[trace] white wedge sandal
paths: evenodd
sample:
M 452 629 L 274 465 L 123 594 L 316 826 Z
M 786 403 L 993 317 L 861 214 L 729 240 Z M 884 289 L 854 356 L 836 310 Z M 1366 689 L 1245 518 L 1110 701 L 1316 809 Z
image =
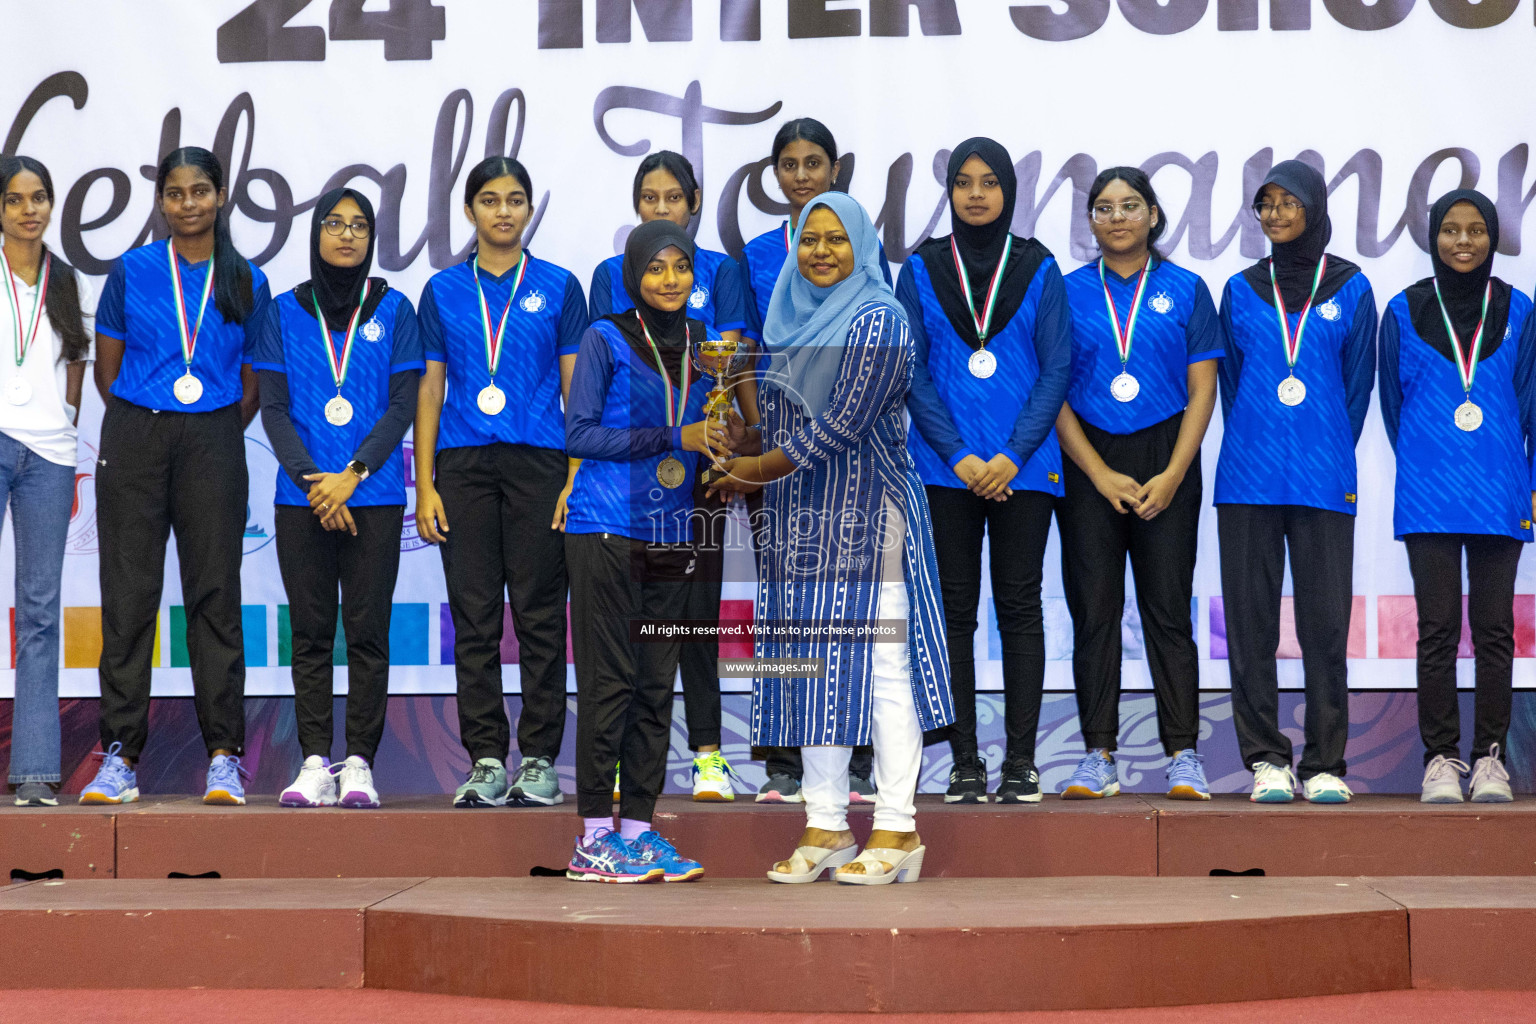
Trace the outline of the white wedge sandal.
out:
M 770 881 L 789 884 L 802 884 L 816 881 L 824 871 L 833 870 L 855 859 L 858 854 L 858 847 L 854 845 L 838 850 L 814 846 L 799 846 L 789 860 L 791 871 L 781 872 L 769 869 L 766 874 Z
M 852 861 L 864 865 L 864 873 L 858 874 L 839 871 L 832 876 L 838 883 L 861 885 L 880 885 L 895 882 L 915 882 L 919 880 L 926 846 L 920 845 L 910 851 L 887 848 L 866 848 Z

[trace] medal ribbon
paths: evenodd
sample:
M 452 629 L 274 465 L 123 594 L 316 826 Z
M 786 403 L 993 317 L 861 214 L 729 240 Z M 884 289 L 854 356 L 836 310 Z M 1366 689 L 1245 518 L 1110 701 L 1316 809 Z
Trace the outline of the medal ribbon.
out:
M 1133 296 L 1131 308 L 1123 332 L 1105 274 L 1103 257 L 1099 261 L 1099 274 L 1120 360 L 1124 371 L 1131 349 L 1134 330 L 1141 308 L 1151 260 L 1150 255 L 1138 277 Z
M 42 267 L 29 326 L 24 326 L 18 290 L 8 261 L 0 249 L 0 270 L 4 273 L 8 286 L 6 292 L 12 309 L 15 327 L 13 336 L 15 361 L 18 368 L 22 365 L 26 355 L 37 336 L 51 269 L 51 255 L 45 255 Z
M 996 301 L 1003 273 L 1011 251 L 1012 239 L 1011 233 L 1006 239 L 1002 254 L 989 285 L 982 315 L 978 316 L 972 296 L 967 273 L 952 235 L 951 246 L 952 254 L 966 304 L 976 330 L 978 342 L 984 346 L 996 306 Z
M 680 365 L 681 386 L 680 401 L 674 404 L 672 380 L 663 363 L 659 350 L 650 333 L 647 326 L 637 310 L 636 315 L 640 321 L 644 336 L 651 349 L 656 366 L 663 379 L 666 390 L 666 426 L 670 429 L 679 425 L 685 410 L 687 395 L 691 382 L 692 361 L 690 357 L 690 346 L 685 345 Z
M 363 307 L 371 291 L 371 281 L 365 281 L 359 302 L 348 323 L 341 351 L 338 357 L 329 329 L 317 299 L 312 296 L 316 316 L 324 342 L 324 350 L 339 395 L 347 374 L 358 324 Z
M 521 255 L 517 270 L 507 302 L 497 328 L 493 335 L 491 328 L 491 315 L 479 278 L 478 252 L 474 262 L 474 274 L 481 316 L 488 369 L 493 382 L 498 368 L 505 328 L 511 307 L 515 299 L 527 268 L 527 254 L 525 250 Z
M 784 236 L 784 241 L 786 254 L 790 253 L 791 247 L 792 230 L 789 222 L 787 221 L 783 224 Z
M 171 273 L 177 320 L 184 361 L 189 375 L 200 329 L 214 282 L 214 260 L 210 258 L 196 322 L 189 330 L 184 291 L 174 244 L 168 241 L 167 250 Z
M 1325 271 L 1327 257 L 1325 254 L 1319 261 L 1314 277 L 1313 285 L 1306 304 L 1302 309 L 1296 332 L 1293 338 L 1289 329 L 1288 316 L 1275 273 L 1273 259 L 1269 267 L 1273 290 L 1274 299 L 1284 343 L 1288 367 L 1293 372 L 1297 360 L 1308 315 L 1311 309 Z
M 1464 391 L 1470 401 L 1470 393 L 1476 373 L 1484 338 L 1484 330 L 1487 312 L 1491 296 L 1491 279 L 1485 289 L 1480 318 L 1471 342 L 1470 350 L 1464 350 L 1458 335 L 1453 326 L 1443 301 L 1438 280 L 1435 280 L 1435 289 L 1437 300 L 1445 327 L 1454 348 L 1458 372 Z

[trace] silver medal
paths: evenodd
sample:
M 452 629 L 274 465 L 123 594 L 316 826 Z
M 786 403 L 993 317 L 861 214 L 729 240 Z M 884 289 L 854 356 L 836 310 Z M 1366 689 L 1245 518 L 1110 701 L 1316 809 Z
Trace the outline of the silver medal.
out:
M 686 477 L 686 470 L 683 463 L 674 457 L 668 456 L 661 461 L 657 468 L 657 477 L 659 482 L 668 489 L 676 489 L 682 485 Z
M 174 395 L 179 402 L 185 405 L 190 405 L 199 401 L 203 394 L 203 383 L 188 371 L 186 374 L 176 380 L 173 387 Z
M 506 393 L 492 383 L 479 392 L 477 398 L 477 406 L 484 414 L 492 416 L 498 415 L 506 406 Z
M 996 357 L 989 351 L 983 348 L 973 352 L 968 361 L 968 368 L 971 374 L 980 379 L 990 378 L 995 372 L 997 367 Z
M 1123 403 L 1133 401 L 1139 393 L 1139 381 L 1127 372 L 1123 372 L 1111 380 L 1110 388 L 1112 396 L 1118 401 Z
M 1306 396 L 1306 387 L 1299 379 L 1292 375 L 1281 381 L 1277 388 L 1277 394 L 1280 402 L 1287 406 L 1293 407 L 1302 403 Z
M 1482 410 L 1468 399 L 1456 409 L 1454 418 L 1456 426 L 1463 431 L 1470 432 L 1478 430 L 1484 420 Z
M 24 379 L 17 377 L 11 379 L 8 384 L 6 397 L 10 404 L 18 406 L 27 404 L 31 399 L 33 392 L 31 385 Z
M 353 416 L 353 408 L 350 402 L 341 395 L 337 395 L 325 404 L 324 413 L 327 422 L 334 426 L 344 426 L 350 422 Z

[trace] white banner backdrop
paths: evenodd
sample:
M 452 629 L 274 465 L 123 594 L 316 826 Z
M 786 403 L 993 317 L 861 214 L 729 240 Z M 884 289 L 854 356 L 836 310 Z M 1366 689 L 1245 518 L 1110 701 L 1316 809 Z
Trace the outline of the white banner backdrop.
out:
M 790 116 L 818 116 L 836 133 L 848 189 L 876 214 L 892 260 L 948 227 L 941 177 L 948 146 L 977 133 L 1000 139 L 1020 164 L 1016 231 L 1041 237 L 1069 271 L 1093 256 L 1081 194 L 1101 166 L 1135 162 L 1155 173 L 1175 258 L 1203 275 L 1212 289 L 1266 250 L 1246 204 L 1271 163 L 1299 155 L 1322 166 L 1332 186 L 1333 250 L 1363 265 L 1379 304 L 1429 271 L 1425 237 L 1429 199 L 1456 185 L 1478 186 L 1498 201 L 1504 235 L 1495 273 L 1529 290 L 1536 260 L 1522 253 L 1522 221 L 1532 194 L 1528 126 L 1536 122 L 1536 96 L 1526 79 L 1534 16 L 1525 0 L 1167 0 L 1061 0 L 1032 4 L 971 0 L 214 0 L 125 4 L 3 1 L 0 18 L 27 24 L 25 46 L 8 33 L 0 105 L 6 151 L 33 155 L 51 167 L 58 195 L 48 243 L 92 276 L 159 228 L 153 212 L 153 165 L 176 144 L 213 147 L 227 163 L 235 240 L 281 290 L 307 276 L 307 223 L 314 196 L 345 180 L 371 194 L 380 210 L 377 269 L 414 299 L 432 273 L 461 259 L 473 237 L 459 196 L 467 169 L 489 152 L 513 152 L 530 168 L 539 207 L 529 247 L 586 280 L 633 223 L 629 184 L 640 153 L 679 148 L 696 162 L 706 194 L 698 241 L 728 251 L 776 223 L 784 210 L 764 160 L 777 125 Z M 1374 408 L 1361 441 L 1351 678 L 1357 688 L 1413 686 L 1412 587 L 1402 546 L 1391 538 L 1393 458 Z M 252 486 L 243 578 L 250 694 L 291 694 L 286 663 L 286 608 L 272 542 L 274 461 L 257 421 L 247 434 Z M 397 596 L 392 693 L 452 693 L 451 646 L 443 636 L 445 594 L 439 557 L 406 527 Z M 84 406 L 77 506 L 66 559 L 63 692 L 94 697 L 99 628 L 92 457 L 103 407 L 92 392 Z M 1194 610 L 1206 689 L 1228 686 L 1223 637 L 1211 629 L 1211 599 L 1220 597 L 1214 510 L 1206 508 Z M 174 546 L 168 556 L 154 692 L 189 694 Z M 1070 688 L 1070 637 L 1054 538 L 1047 556 L 1048 687 Z M 1532 564 L 1519 577 L 1516 684 L 1535 684 Z M 977 635 L 981 688 L 1001 686 L 994 625 Z M 1127 621 L 1127 687 L 1149 686 L 1133 607 Z M 1219 411 L 1203 450 L 1208 496 L 1221 435 Z M 1293 637 L 1283 643 L 1282 683 L 1300 685 Z M 14 568 L 7 528 L 0 563 L 7 588 Z M 751 600 L 750 585 L 728 584 L 727 600 Z M 10 695 L 13 673 L 0 670 L 0 696 Z M 503 671 L 508 690 L 517 689 L 516 664 Z

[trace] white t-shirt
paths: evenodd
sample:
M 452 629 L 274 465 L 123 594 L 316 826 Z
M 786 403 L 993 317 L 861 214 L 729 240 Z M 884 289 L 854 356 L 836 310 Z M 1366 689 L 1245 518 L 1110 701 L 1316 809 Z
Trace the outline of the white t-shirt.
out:
M 77 430 L 74 424 L 77 410 L 66 403 L 67 364 L 61 360 L 62 341 L 44 309 L 36 337 L 19 368 L 15 361 L 17 325 L 10 297 L 0 297 L 0 430 L 49 461 L 73 467 L 77 465 Z M 91 341 L 83 359 L 88 362 L 94 359 L 94 328 L 96 297 L 86 277 L 75 271 L 86 336 Z M 12 274 L 20 304 L 20 315 L 24 320 L 30 316 L 38 289 Z M 13 405 L 9 399 L 11 381 L 20 376 L 31 388 L 31 397 L 24 405 Z

